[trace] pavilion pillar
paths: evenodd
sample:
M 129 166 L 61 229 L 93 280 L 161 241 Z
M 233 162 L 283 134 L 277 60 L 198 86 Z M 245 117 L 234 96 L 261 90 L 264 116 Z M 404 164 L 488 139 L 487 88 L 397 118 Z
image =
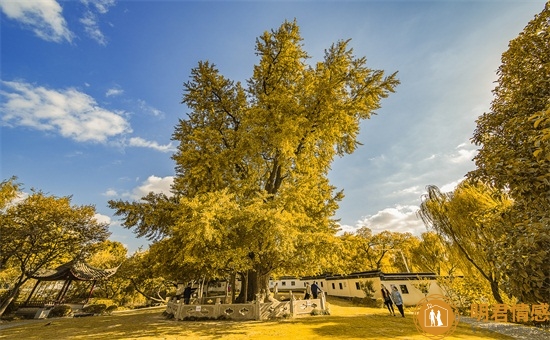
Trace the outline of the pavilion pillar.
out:
M 85 302 L 86 304 L 91 299 L 94 288 L 95 288 L 96 280 L 93 280 L 92 286 L 91 287 L 90 292 Z
M 27 305 L 31 299 L 31 298 L 39 284 L 40 284 L 40 282 L 42 281 L 38 280 L 37 281 L 30 293 L 26 301 L 25 300 L 25 305 Z
M 64 284 L 56 299 L 56 302 L 61 302 L 65 296 L 73 280 L 67 279 Z

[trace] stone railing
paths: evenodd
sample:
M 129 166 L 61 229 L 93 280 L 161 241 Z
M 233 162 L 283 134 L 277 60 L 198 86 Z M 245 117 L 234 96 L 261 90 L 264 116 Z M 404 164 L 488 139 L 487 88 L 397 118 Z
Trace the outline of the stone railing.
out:
M 291 301 L 279 301 L 275 300 L 271 302 L 263 303 L 256 301 L 251 303 L 239 304 L 222 304 L 220 299 L 214 304 L 184 304 L 182 300 L 168 302 L 166 312 L 173 315 L 176 320 L 184 320 L 192 318 L 207 318 L 214 319 L 221 318 L 235 320 L 266 320 L 284 317 L 293 317 L 310 314 L 315 309 L 322 310 L 326 310 L 326 302 L 324 294 L 321 294 L 320 298 L 308 300 L 296 300 L 291 296 Z

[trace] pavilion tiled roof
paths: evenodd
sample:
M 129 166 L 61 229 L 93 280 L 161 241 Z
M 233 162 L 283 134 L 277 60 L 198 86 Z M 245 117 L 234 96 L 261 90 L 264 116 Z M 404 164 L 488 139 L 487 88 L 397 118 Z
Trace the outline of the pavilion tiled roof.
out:
M 37 280 L 46 281 L 70 280 L 83 281 L 89 281 L 107 279 L 116 273 L 118 267 L 107 269 L 99 269 L 91 266 L 81 261 L 71 261 L 56 268 L 42 271 L 30 277 Z

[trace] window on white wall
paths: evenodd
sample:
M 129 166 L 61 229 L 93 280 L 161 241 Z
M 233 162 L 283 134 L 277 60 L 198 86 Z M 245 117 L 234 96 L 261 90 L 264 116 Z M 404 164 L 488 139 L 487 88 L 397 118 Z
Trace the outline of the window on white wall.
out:
M 360 283 L 359 282 L 355 282 L 356 289 L 358 290 L 362 289 L 360 287 Z
M 403 295 L 404 294 L 409 294 L 408 289 L 406 285 L 400 285 L 400 289 Z
M 343 287 L 343 286 L 341 282 L 339 283 L 339 287 L 342 291 Z
M 286 282 L 284 281 L 282 281 L 281 284 L 282 286 L 286 286 Z

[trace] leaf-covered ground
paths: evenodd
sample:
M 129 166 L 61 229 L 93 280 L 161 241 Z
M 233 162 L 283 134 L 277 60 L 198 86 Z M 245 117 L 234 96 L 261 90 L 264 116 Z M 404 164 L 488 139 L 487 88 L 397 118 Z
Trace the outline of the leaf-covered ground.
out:
M 385 339 L 428 339 L 418 332 L 414 324 L 412 312 L 407 312 L 405 318 L 390 316 L 386 310 L 355 306 L 345 301 L 337 299 L 329 299 L 331 316 L 316 316 L 266 322 L 253 321 L 245 322 L 222 321 L 194 322 L 167 320 L 162 315 L 162 309 L 139 310 L 114 314 L 110 316 L 37 320 L 16 326 L 4 328 L 6 324 L 0 325 L 0 339 L 107 339 L 234 339 Z M 491 331 L 483 330 L 461 322 L 453 335 L 444 339 L 514 339 Z

